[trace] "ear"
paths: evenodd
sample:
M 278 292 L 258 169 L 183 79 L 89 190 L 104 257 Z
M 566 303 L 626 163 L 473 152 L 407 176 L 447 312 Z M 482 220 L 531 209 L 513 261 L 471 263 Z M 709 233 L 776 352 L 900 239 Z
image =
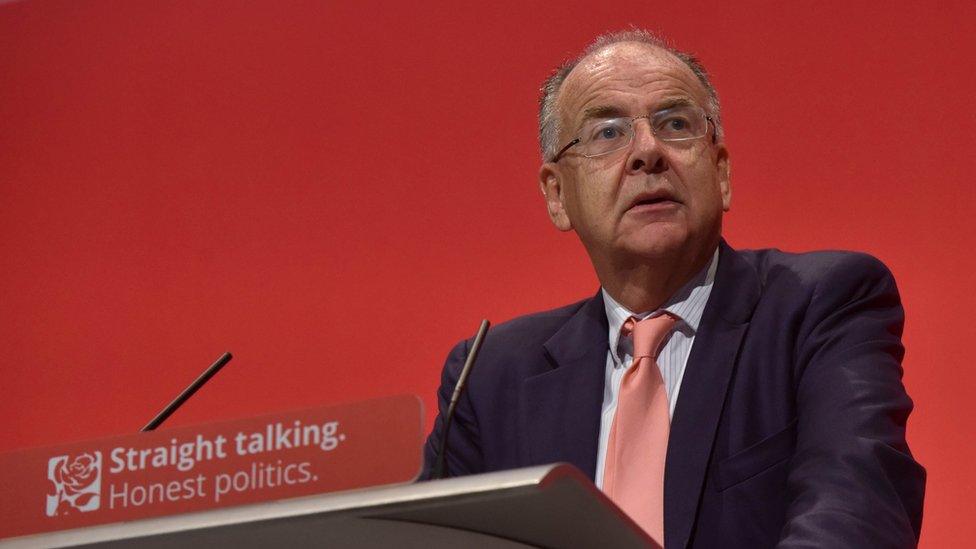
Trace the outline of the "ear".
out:
M 564 189 L 562 177 L 557 166 L 553 163 L 549 162 L 542 164 L 539 173 L 540 189 L 545 199 L 549 216 L 553 224 L 561 231 L 568 231 L 573 229 L 572 223 L 567 214 L 564 201 Z
M 731 172 L 729 154 L 727 149 L 724 144 L 720 144 L 717 152 L 716 163 L 716 167 L 719 185 L 722 196 L 723 207 L 723 211 L 728 212 L 730 208 L 732 194 L 731 183 Z

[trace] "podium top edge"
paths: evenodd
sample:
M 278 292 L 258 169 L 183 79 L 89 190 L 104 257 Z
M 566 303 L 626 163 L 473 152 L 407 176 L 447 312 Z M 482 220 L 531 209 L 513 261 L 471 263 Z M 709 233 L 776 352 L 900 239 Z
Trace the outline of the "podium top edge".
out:
M 321 514 L 361 512 L 365 514 L 406 504 L 472 495 L 515 490 L 543 490 L 554 483 L 566 480 L 577 482 L 598 492 L 585 475 L 573 466 L 565 463 L 545 465 L 437 480 L 376 487 L 272 501 L 224 508 L 67 530 L 0 540 L 0 547 L 62 547 L 157 535 L 189 530 L 213 528 L 256 521 Z

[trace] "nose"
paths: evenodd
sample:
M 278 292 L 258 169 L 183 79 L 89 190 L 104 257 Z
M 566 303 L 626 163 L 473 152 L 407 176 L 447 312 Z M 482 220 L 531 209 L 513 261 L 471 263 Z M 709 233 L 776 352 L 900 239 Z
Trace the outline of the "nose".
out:
M 651 130 L 650 121 L 645 117 L 641 117 L 633 121 L 633 139 L 626 163 L 627 171 L 634 174 L 641 173 L 660 173 L 668 170 L 668 165 L 660 143 L 656 138 Z

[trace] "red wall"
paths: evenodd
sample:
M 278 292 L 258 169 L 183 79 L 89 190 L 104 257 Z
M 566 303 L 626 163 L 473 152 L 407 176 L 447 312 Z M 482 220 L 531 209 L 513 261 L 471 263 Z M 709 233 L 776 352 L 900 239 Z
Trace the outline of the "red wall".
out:
M 910 422 L 910 441 L 930 475 L 923 539 L 925 548 L 958 546 L 976 534 L 964 511 L 974 486 L 971 395 L 976 377 L 963 349 L 972 341 L 974 183 L 974 10 L 961 2 L 923 8 L 917 2 L 887 3 L 884 12 L 866 3 L 727 3 L 681 7 L 644 1 L 571 6 L 520 1 L 434 4 L 325 2 L 112 2 L 35 0 L 0 4 L 0 364 L 2 371 L 0 451 L 135 431 L 224 349 L 236 353 L 233 363 L 169 422 L 178 425 L 403 392 L 420 393 L 431 408 L 442 360 L 453 341 L 473 333 L 482 315 L 496 322 L 592 294 L 597 285 L 576 238 L 550 228 L 536 184 L 535 114 L 537 87 L 551 67 L 602 31 L 636 25 L 660 30 L 704 59 L 722 96 L 733 165 L 734 199 L 725 234 L 735 247 L 858 248 L 880 256 L 896 273 L 907 309 L 905 381 L 918 406 Z

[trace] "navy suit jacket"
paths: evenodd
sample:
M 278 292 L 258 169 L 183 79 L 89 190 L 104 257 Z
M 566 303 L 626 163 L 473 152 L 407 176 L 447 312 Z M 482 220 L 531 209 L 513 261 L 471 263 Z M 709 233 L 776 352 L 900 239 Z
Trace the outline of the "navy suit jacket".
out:
M 785 253 L 777 250 L 735 251 L 722 242 L 714 285 L 691 350 L 671 425 L 665 473 L 665 547 L 910 547 L 916 545 L 921 523 L 925 470 L 913 460 L 905 439 L 905 423 L 913 405 L 901 382 L 903 312 L 894 280 L 883 264 L 868 255 L 845 252 Z M 454 476 L 565 461 L 594 477 L 608 344 L 608 325 L 601 293 L 594 297 L 556 310 L 521 317 L 493 328 L 487 336 L 448 435 L 447 474 Z M 439 393 L 440 413 L 425 448 L 425 472 L 428 476 L 442 434 L 444 413 L 471 341 L 462 341 L 448 356 Z

